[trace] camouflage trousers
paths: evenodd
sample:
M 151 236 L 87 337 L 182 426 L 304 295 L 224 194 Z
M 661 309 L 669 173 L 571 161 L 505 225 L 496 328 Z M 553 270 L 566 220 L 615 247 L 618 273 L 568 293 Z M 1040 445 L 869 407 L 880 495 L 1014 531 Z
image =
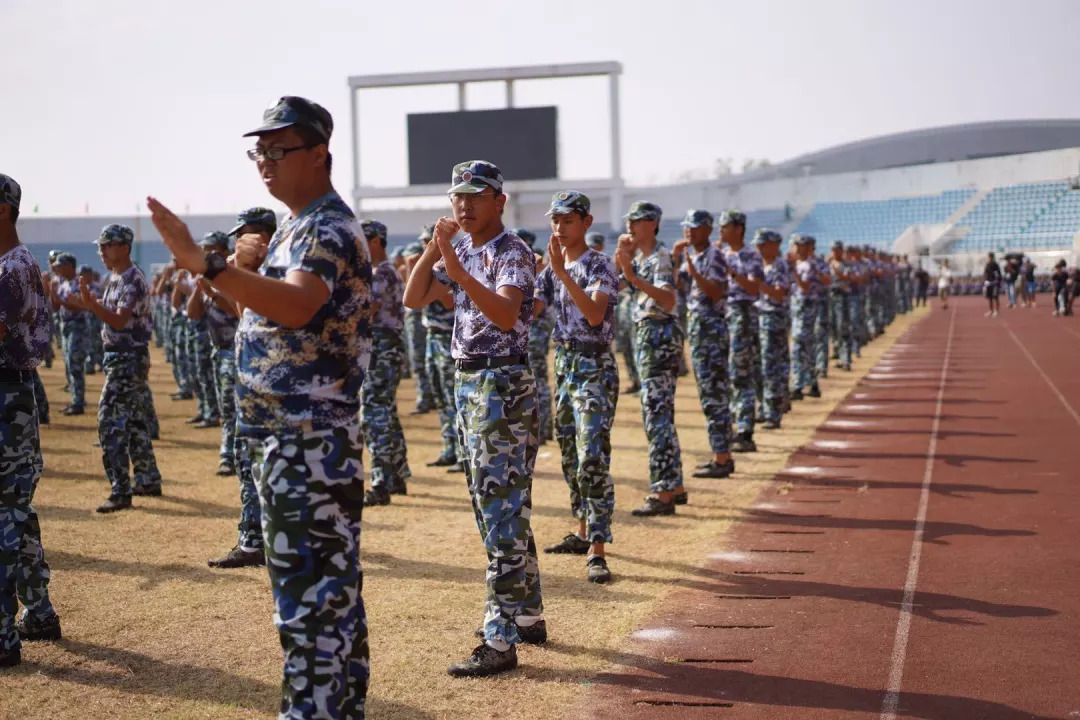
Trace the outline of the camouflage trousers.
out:
M 514 365 L 473 371 L 458 370 L 455 385 L 459 442 L 475 519 L 488 557 L 484 627 L 484 639 L 516 644 L 520 641 L 516 621 L 519 616 L 543 616 L 543 607 L 539 568 L 531 521 L 532 478 L 538 446 L 535 382 L 527 365 Z
M 763 394 L 762 409 L 765 420 L 779 422 L 782 416 L 788 400 L 790 377 L 790 348 L 788 338 L 790 319 L 787 312 L 762 312 L 759 316 L 759 330 L 762 361 L 762 388 Z
M 636 362 L 641 378 L 640 394 L 644 429 L 648 443 L 650 483 L 651 492 L 672 491 L 682 485 L 683 477 L 680 447 L 675 424 L 674 407 L 678 355 L 681 351 L 682 332 L 675 320 L 655 320 L 645 319 L 638 324 L 636 342 Z
M 849 306 L 849 319 L 852 329 L 851 333 L 853 344 L 853 351 L 856 356 L 860 355 L 861 349 L 870 339 L 866 317 L 866 299 L 867 291 L 863 290 L 852 291 L 848 296 Z
M 616 309 L 616 351 L 622 354 L 627 371 L 630 388 L 640 388 L 640 379 L 636 364 L 636 330 L 631 318 L 631 301 L 628 295 L 620 295 Z
M 883 329 L 883 325 L 881 321 L 881 307 L 882 305 L 881 288 L 879 283 L 875 283 L 870 286 L 866 296 L 865 314 L 868 340 L 876 337 Z
M 0 387 L 0 650 L 17 650 L 21 643 L 15 627 L 19 601 L 25 607 L 24 614 L 43 621 L 55 614 L 48 592 L 50 569 L 44 558 L 38 516 L 31 504 L 43 465 L 39 437 L 39 428 L 32 382 L 1 382 Z
M 88 365 L 92 367 L 92 363 L 89 359 L 90 331 L 90 322 L 85 318 L 64 320 L 63 327 L 63 347 L 65 367 L 65 374 L 71 393 L 71 407 L 85 408 L 85 375 Z
M 817 370 L 815 352 L 816 323 L 818 316 L 818 302 L 811 298 L 793 297 L 791 308 L 793 368 L 792 373 L 793 387 L 801 389 L 810 387 L 817 381 Z
M 412 375 L 416 383 L 416 399 L 417 407 L 431 408 L 435 406 L 435 397 L 431 382 L 426 370 L 426 344 L 427 330 L 422 323 L 422 314 L 418 312 L 406 312 L 405 319 L 405 336 L 408 356 L 408 360 Z
M 826 294 L 815 301 L 814 348 L 816 371 L 816 377 L 822 378 L 827 377 L 829 358 L 829 343 L 831 331 L 831 310 L 830 295 Z
M 361 391 L 361 409 L 360 413 L 363 435 L 371 460 L 371 487 L 392 490 L 405 484 L 408 468 L 406 442 L 397 407 L 396 396 L 401 377 L 405 348 L 401 332 L 376 329 L 373 333 L 373 343 L 370 363 Z
M 737 432 L 753 434 L 754 430 L 758 376 L 756 370 L 758 366 L 758 314 L 756 308 L 749 302 L 728 303 L 726 317 L 730 338 L 729 367 L 732 413 Z
M 284 653 L 282 696 L 279 718 L 293 720 L 313 718 L 363 719 L 369 678 L 368 625 L 362 598 L 362 572 L 360 562 L 361 524 L 363 504 L 363 444 L 359 424 L 320 431 L 285 433 L 260 440 L 247 439 L 256 449 L 254 471 L 261 502 L 266 559 L 275 606 L 274 620 Z
M 464 458 L 458 445 L 455 387 L 456 366 L 451 354 L 452 332 L 428 329 L 427 337 L 426 360 L 427 366 L 427 374 L 431 381 L 438 411 L 443 445 L 442 457 Z
M 105 381 L 100 397 L 98 413 L 98 431 L 105 473 L 111 485 L 113 495 L 131 496 L 132 489 L 129 473 L 129 461 L 134 473 L 135 486 L 142 488 L 159 488 L 162 480 L 157 466 L 152 444 L 152 398 L 148 383 L 150 360 L 148 352 L 144 349 L 138 351 L 106 352 L 104 360 Z
M 563 474 L 570 491 L 571 510 L 575 518 L 586 521 L 586 539 L 590 542 L 612 543 L 611 520 L 615 503 L 615 488 L 610 472 L 611 434 L 619 390 L 618 368 L 613 354 L 609 351 L 594 357 L 560 346 L 555 351 L 555 379 L 556 437 L 560 447 Z
M 729 352 L 729 335 L 725 318 L 695 314 L 689 318 L 689 337 L 690 353 L 696 379 L 699 397 L 706 420 L 706 427 L 711 449 L 714 454 L 725 454 L 729 452 L 731 429 L 731 419 L 728 358 Z
M 191 376 L 188 359 L 187 342 L 187 318 L 180 314 L 173 314 L 170 326 L 170 343 L 172 347 L 172 369 L 179 393 L 191 395 L 193 391 L 193 380 Z
M 152 313 L 154 340 L 156 348 L 163 348 L 166 330 L 163 307 L 154 301 Z
M 197 398 L 198 414 L 205 419 L 216 420 L 220 418 L 220 414 L 217 401 L 216 386 L 214 375 L 214 349 L 205 318 L 198 320 L 188 320 L 187 345 L 188 357 L 193 379 L 193 389 Z
M 677 377 L 682 377 L 689 374 L 689 367 L 687 364 L 685 350 L 685 339 L 687 334 L 688 322 L 688 308 L 684 297 L 679 294 L 676 309 L 677 321 L 681 331 L 679 345 L 678 358 Z
M 254 480 L 255 444 L 246 437 L 235 436 L 234 454 L 238 479 L 241 508 L 241 518 L 239 523 L 237 544 L 243 549 L 250 550 L 262 548 L 264 544 L 262 529 L 262 513 L 259 496 Z
M 95 368 L 103 368 L 104 356 L 103 340 L 101 335 L 102 329 L 102 321 L 95 315 L 91 314 L 88 320 L 88 340 L 87 355 L 84 361 L 84 366 L 86 371 L 91 373 L 95 372 Z
M 841 364 L 850 365 L 855 346 L 854 335 L 851 318 L 855 303 L 851 294 L 845 293 L 832 293 L 832 325 L 835 337 L 835 347 Z
M 36 368 L 33 373 L 33 391 L 37 407 L 37 414 L 40 422 L 49 422 L 50 419 L 49 404 L 44 385 Z
M 538 432 L 540 441 L 544 442 L 553 438 L 552 392 L 549 381 L 548 359 L 554 322 L 553 316 L 548 312 L 533 320 L 529 330 L 528 347 L 529 364 L 536 383 L 538 418 Z
M 222 438 L 219 453 L 220 459 L 233 462 L 235 457 L 236 403 L 235 387 L 237 375 L 236 356 L 234 346 L 214 349 L 214 371 L 216 395 L 221 421 L 221 434 Z

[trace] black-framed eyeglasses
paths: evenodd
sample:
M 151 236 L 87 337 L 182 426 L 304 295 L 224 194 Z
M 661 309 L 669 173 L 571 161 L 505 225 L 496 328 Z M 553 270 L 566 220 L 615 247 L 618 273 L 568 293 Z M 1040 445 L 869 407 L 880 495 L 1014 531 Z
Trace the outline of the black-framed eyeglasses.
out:
M 248 150 L 246 153 L 249 159 L 253 161 L 268 160 L 277 162 L 283 159 L 288 153 L 300 150 L 313 148 L 317 145 L 306 144 L 304 145 L 289 148 L 273 147 L 263 149 L 258 147 Z

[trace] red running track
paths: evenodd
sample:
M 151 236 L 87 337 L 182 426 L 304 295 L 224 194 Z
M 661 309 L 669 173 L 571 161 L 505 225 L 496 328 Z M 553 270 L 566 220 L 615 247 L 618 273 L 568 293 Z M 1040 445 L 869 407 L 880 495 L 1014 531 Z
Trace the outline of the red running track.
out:
M 1050 317 L 1049 310 L 1011 310 L 996 318 L 983 317 L 984 304 L 966 297 L 915 325 L 836 409 L 809 444 L 799 451 L 704 568 L 687 565 L 681 587 L 666 602 L 664 611 L 635 632 L 627 650 L 612 657 L 615 669 L 598 677 L 574 717 L 611 718 L 926 718 L 936 720 L 1018 720 L 1022 718 L 1080 718 L 1080 569 L 1080 319 Z

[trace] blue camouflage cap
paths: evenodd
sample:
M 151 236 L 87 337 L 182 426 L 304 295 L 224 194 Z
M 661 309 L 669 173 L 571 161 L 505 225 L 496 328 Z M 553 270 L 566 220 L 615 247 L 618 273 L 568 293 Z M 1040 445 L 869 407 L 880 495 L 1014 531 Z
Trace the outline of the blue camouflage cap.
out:
M 836 240 L 831 245 L 832 249 L 839 249 L 843 250 L 844 248 L 844 243 L 840 240 Z
M 536 242 L 537 238 L 536 234 L 524 228 L 518 228 L 511 231 L 520 238 L 531 248 L 533 248 Z
M 94 273 L 93 269 L 90 265 L 82 264 L 77 269 L 78 274 Z
M 61 251 L 54 249 L 49 251 L 48 257 L 50 264 L 54 263 L 56 259 L 61 253 Z
M 114 243 L 120 243 L 128 245 L 132 245 L 134 241 L 134 233 L 130 227 L 120 224 L 109 224 L 104 227 L 95 243 L 99 245 Z
M 231 236 L 239 234 L 243 227 L 247 225 L 259 225 L 265 227 L 271 235 L 276 231 L 277 225 L 277 219 L 275 213 L 270 209 L 263 207 L 253 207 L 240 212 L 237 216 L 236 225 L 227 233 Z
M 680 223 L 682 227 L 696 228 L 704 226 L 712 228 L 714 224 L 714 218 L 712 214 L 705 210 L 697 210 L 691 209 L 687 211 L 685 219 Z
M 377 237 L 385 241 L 388 234 L 387 227 L 382 222 L 371 219 L 366 219 L 361 222 L 361 228 L 366 238 L 371 239 Z
M 0 203 L 7 204 L 19 211 L 21 200 L 21 187 L 14 179 L 9 176 L 4 174 L 0 174 Z
M 570 190 L 555 193 L 552 197 L 551 206 L 546 214 L 547 216 L 564 215 L 576 212 L 583 217 L 588 216 L 591 210 L 591 200 L 585 195 L 577 191 Z
M 403 256 L 418 255 L 424 253 L 424 248 L 422 243 L 418 241 L 406 245 L 403 249 L 402 254 Z
M 637 201 L 632 204 L 628 213 L 623 218 L 632 221 L 643 219 L 648 219 L 660 221 L 662 214 L 662 209 L 657 205 L 653 203 L 644 201 Z
M 734 209 L 730 209 L 722 212 L 719 218 L 719 226 L 722 227 L 729 224 L 742 225 L 744 228 L 746 224 L 746 217 L 745 213 Z
M 500 169 L 492 163 L 482 160 L 472 160 L 457 164 L 453 169 L 451 186 L 447 194 L 475 194 L 483 192 L 488 187 L 493 188 L 496 194 L 502 193 L 504 179 Z
M 328 143 L 333 132 L 333 121 L 329 112 L 320 105 L 302 97 L 294 96 L 285 96 L 280 98 L 277 104 L 263 113 L 263 124 L 257 128 L 244 134 L 243 137 L 256 136 L 293 126 L 305 127 L 315 132 L 324 142 Z
M 229 248 L 230 244 L 229 234 L 219 231 L 212 231 L 203 236 L 199 243 L 202 248 L 207 248 L 220 245 Z
M 399 246 L 391 250 L 388 257 L 392 260 L 396 260 L 402 257 L 404 252 L 404 246 Z
M 587 246 L 593 248 L 599 247 L 605 245 L 606 239 L 602 232 L 592 232 L 587 234 L 586 241 Z
M 77 264 L 77 260 L 73 254 L 66 252 L 60 252 L 50 261 L 54 264 L 68 264 L 75 268 Z
M 782 236 L 777 232 L 771 229 L 765 228 L 761 228 L 756 231 L 752 244 L 758 246 L 772 242 L 778 243 L 782 242 Z
M 435 224 L 431 223 L 424 226 L 421 231 L 417 239 L 422 243 L 426 243 L 433 239 L 434 234 Z
M 799 233 L 793 233 L 790 237 L 790 241 L 792 245 L 813 245 L 817 240 L 811 235 Z

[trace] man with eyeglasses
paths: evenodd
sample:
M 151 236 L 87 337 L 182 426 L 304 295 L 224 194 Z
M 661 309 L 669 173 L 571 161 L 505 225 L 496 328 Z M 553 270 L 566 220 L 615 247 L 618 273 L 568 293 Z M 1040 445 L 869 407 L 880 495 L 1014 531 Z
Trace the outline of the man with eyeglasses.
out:
M 450 666 L 448 673 L 457 677 L 480 677 L 507 671 L 517 667 L 517 643 L 546 643 L 539 569 L 530 519 L 533 470 L 537 452 L 537 415 L 535 382 L 527 361 L 527 339 L 532 318 L 536 267 L 534 254 L 522 240 L 503 227 L 502 214 L 506 201 L 501 170 L 490 162 L 476 160 L 458 164 L 453 168 L 450 195 L 454 218 L 444 217 L 437 222 L 433 239 L 411 273 L 405 292 L 405 305 L 418 309 L 453 292 L 455 313 L 452 354 L 457 364 L 456 393 L 460 445 L 475 518 L 488 555 L 486 612 L 482 630 L 476 631 L 484 640 L 465 661 Z M 454 240 L 460 228 L 467 233 Z
M 331 185 L 329 143 L 334 123 L 326 109 L 302 97 L 288 96 L 263 114 L 263 124 L 245 135 L 258 138 L 250 154 L 268 191 L 291 210 L 267 244 L 264 234 L 241 234 L 232 260 L 199 250 L 184 222 L 153 197 L 147 199 L 153 222 L 180 266 L 201 275 L 243 309 L 238 334 L 237 431 L 255 451 L 254 473 L 261 497 L 266 558 L 276 610 L 274 618 L 285 655 L 280 718 L 363 718 L 369 677 L 366 617 L 361 595 L 362 579 L 359 555 L 363 501 L 360 393 L 371 350 L 371 267 L 368 244 L 353 213 Z

